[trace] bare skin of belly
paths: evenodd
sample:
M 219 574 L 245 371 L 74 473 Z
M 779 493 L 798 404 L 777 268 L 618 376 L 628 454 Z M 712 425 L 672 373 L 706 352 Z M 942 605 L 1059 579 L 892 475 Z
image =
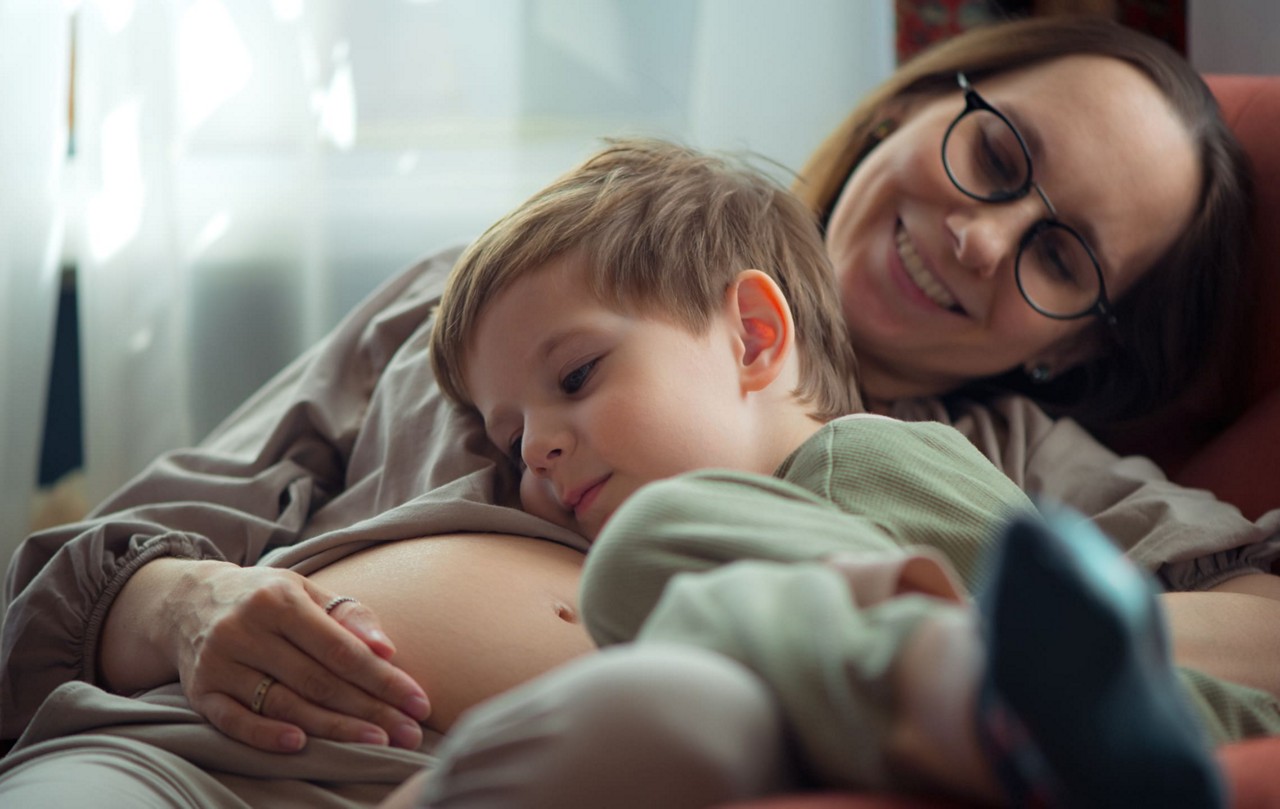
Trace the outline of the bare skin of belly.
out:
M 501 535 L 468 534 L 415 539 L 383 544 L 353 555 L 312 574 L 310 579 L 334 592 L 353 596 L 374 610 L 398 651 L 391 661 L 419 681 L 433 704 L 426 726 L 444 733 L 463 711 L 480 701 L 508 689 L 595 648 L 577 618 L 577 586 L 584 554 L 548 541 Z

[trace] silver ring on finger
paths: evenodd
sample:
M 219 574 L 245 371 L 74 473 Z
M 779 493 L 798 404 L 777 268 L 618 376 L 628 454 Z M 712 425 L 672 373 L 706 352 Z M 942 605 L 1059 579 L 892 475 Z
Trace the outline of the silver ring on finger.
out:
M 341 604 L 346 602 L 359 603 L 356 598 L 349 596 L 335 596 L 326 603 L 324 607 L 325 614 L 331 614 L 335 608 Z
M 256 687 L 253 695 L 250 707 L 255 714 L 261 715 L 267 694 L 276 681 L 271 675 L 265 675 L 259 682 Z

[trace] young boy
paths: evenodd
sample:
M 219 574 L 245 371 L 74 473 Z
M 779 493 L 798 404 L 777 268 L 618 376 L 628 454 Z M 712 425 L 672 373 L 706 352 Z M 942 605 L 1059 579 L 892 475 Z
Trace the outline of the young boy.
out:
M 460 259 L 442 299 L 431 344 L 432 361 L 445 394 L 480 414 L 488 435 L 518 469 L 523 508 L 595 540 L 583 575 L 584 622 L 599 645 L 638 642 L 573 663 L 481 708 L 451 733 L 423 799 L 430 805 L 701 805 L 805 785 L 936 789 L 979 800 L 1050 798 L 1100 804 L 1141 794 L 1165 805 L 1213 805 L 1222 798 L 1217 777 L 1167 659 L 1158 613 L 1146 581 L 1096 534 L 1080 532 L 1067 547 L 1037 516 L 1026 496 L 951 428 L 859 414 L 852 357 L 820 236 L 798 200 L 752 171 L 660 141 L 621 141 L 611 145 L 494 225 Z M 988 585 L 991 635 L 983 640 L 963 591 Z M 1014 525 L 993 568 L 987 553 L 1010 520 Z M 1039 648 L 1045 631 L 1061 638 L 1050 652 Z

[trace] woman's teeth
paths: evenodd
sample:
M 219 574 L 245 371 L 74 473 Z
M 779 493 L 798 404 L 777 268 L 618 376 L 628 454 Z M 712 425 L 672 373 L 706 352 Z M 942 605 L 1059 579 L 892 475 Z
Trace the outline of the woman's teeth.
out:
M 926 267 L 919 256 L 913 243 L 903 228 L 899 226 L 896 232 L 896 241 L 898 253 L 902 260 L 908 276 L 927 297 L 942 308 L 957 312 L 962 311 L 956 301 L 948 291 Z

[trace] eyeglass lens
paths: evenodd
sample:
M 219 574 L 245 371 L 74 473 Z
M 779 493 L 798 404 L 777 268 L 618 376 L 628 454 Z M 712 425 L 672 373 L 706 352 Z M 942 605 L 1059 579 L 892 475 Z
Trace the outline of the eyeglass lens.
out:
M 1004 202 L 1025 196 L 1031 186 L 1031 160 L 1016 132 L 1004 118 L 985 109 L 973 109 L 957 120 L 944 141 L 943 157 L 953 181 L 961 190 L 973 197 L 990 202 Z M 1024 295 L 1033 306 L 1046 314 L 1067 317 L 1085 313 L 1095 306 L 1100 294 L 1100 283 L 1095 264 L 1086 246 L 1072 230 L 1054 220 L 1046 219 L 1034 226 L 1023 239 L 1017 263 L 1018 281 Z

